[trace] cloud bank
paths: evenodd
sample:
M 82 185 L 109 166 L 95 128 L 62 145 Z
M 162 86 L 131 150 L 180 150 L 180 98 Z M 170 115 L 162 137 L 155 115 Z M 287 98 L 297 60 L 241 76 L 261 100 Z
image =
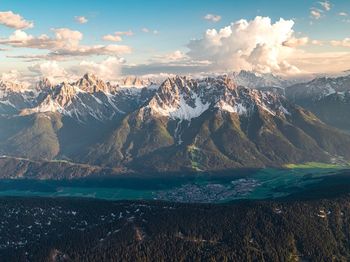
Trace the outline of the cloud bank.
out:
M 18 48 L 28 48 L 48 50 L 50 53 L 43 55 L 31 55 L 17 56 L 17 58 L 26 58 L 30 60 L 39 59 L 57 60 L 70 58 L 71 57 L 76 57 L 106 55 L 119 55 L 132 52 L 130 46 L 120 45 L 93 45 L 89 46 L 79 44 L 83 38 L 83 34 L 81 32 L 65 28 L 60 28 L 51 30 L 54 32 L 54 37 L 50 37 L 45 34 L 43 34 L 37 37 L 30 35 L 21 30 L 17 30 L 6 39 L 0 39 L 0 44 L 7 45 Z

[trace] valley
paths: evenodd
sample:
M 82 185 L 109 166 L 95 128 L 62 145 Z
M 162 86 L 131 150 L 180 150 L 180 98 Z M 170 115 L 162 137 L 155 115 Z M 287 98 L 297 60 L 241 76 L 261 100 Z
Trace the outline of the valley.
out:
M 313 163 L 308 166 L 280 169 L 244 169 L 228 170 L 220 172 L 207 172 L 147 173 L 126 173 L 122 175 L 104 175 L 100 173 L 94 176 L 56 179 L 18 178 L 9 178 L 0 180 L 0 196 L 39 197 L 80 197 L 109 200 L 157 200 L 187 203 L 226 203 L 234 200 L 247 199 L 259 200 L 268 199 L 278 199 L 297 195 L 301 196 L 307 192 L 326 196 L 335 192 L 313 192 L 314 188 L 321 188 L 331 181 L 338 188 L 340 193 L 350 193 L 349 168 L 338 166 L 337 168 L 328 166 L 318 167 Z

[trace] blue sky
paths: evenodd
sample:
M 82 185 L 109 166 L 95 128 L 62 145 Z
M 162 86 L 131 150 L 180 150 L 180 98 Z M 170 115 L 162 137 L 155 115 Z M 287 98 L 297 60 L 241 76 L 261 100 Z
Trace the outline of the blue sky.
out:
M 319 55 L 323 52 L 329 57 L 329 53 L 347 53 L 349 48 L 345 42 L 339 43 L 350 36 L 350 1 L 344 0 L 320 1 L 299 0 L 289 1 L 263 0 L 196 0 L 158 1 L 154 0 L 144 1 L 137 0 L 119 1 L 84 1 L 80 0 L 70 1 L 9 0 L 0 2 L 0 12 L 12 12 L 19 15 L 27 21 L 34 21 L 33 28 L 20 29 L 0 24 L 0 38 L 4 40 L 9 38 L 15 30 L 20 30 L 33 37 L 37 37 L 43 34 L 54 37 L 52 29 L 65 28 L 74 31 L 78 31 L 83 35 L 78 44 L 82 46 L 103 45 L 122 45 L 130 47 L 131 53 L 99 55 L 95 53 L 90 55 L 66 57 L 54 62 L 64 68 L 69 66 L 78 65 L 81 61 L 99 63 L 111 56 L 126 60 L 118 67 L 133 67 L 138 74 L 136 65 L 143 65 L 153 63 L 163 64 L 165 58 L 173 52 L 180 51 L 186 58 L 186 62 L 204 62 L 192 57 L 187 57 L 189 50 L 188 45 L 192 39 L 202 39 L 207 29 L 215 28 L 219 30 L 241 19 L 252 21 L 258 16 L 271 18 L 271 24 L 275 23 L 281 18 L 295 21 L 292 28 L 294 38 L 308 37 L 308 43 L 297 49 Z M 45 58 L 35 59 L 9 58 L 9 56 L 38 55 L 43 55 L 53 50 L 24 45 L 19 47 L 5 42 L 0 48 L 7 49 L 0 52 L 0 73 L 9 70 L 14 69 L 26 72 L 27 68 L 42 63 L 53 63 L 52 59 Z M 113 43 L 103 40 L 103 37 L 118 31 L 124 32 L 132 30 L 133 36 L 122 36 L 122 41 Z M 220 16 L 215 22 L 203 18 L 209 14 Z M 82 16 L 87 19 L 87 23 L 81 24 L 74 19 L 78 16 Z M 310 13 L 313 9 L 321 17 L 316 17 Z M 313 40 L 326 43 L 320 44 L 311 44 Z M 326 8 L 323 4 L 328 2 L 330 8 Z M 209 63 L 214 63 L 209 59 L 203 59 Z M 164 60 L 158 61 L 162 55 Z M 233 59 L 236 55 L 229 54 Z M 342 60 L 341 67 L 346 63 Z

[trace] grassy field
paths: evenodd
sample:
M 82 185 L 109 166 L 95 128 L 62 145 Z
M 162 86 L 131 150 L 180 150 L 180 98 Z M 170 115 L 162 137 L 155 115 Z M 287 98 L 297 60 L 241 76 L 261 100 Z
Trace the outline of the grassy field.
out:
M 300 164 L 287 164 L 283 167 L 290 169 L 312 169 L 316 168 L 323 169 L 335 169 L 350 168 L 350 164 L 349 163 L 345 164 L 331 164 L 327 163 L 311 162 L 306 162 L 308 163 Z

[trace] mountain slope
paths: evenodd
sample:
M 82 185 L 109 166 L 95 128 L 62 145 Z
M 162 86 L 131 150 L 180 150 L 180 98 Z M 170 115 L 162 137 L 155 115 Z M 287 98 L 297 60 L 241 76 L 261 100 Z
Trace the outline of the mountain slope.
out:
M 92 148 L 85 161 L 97 164 L 110 166 L 123 165 L 138 169 L 175 170 L 187 169 L 212 170 L 247 167 L 280 166 L 287 163 L 297 163 L 311 161 L 318 161 L 327 162 L 333 157 L 340 155 L 350 160 L 350 136 L 342 133 L 325 125 L 312 114 L 290 103 L 283 97 L 273 93 L 238 87 L 229 78 L 210 78 L 199 80 L 177 77 L 165 81 L 150 101 L 141 108 L 125 117 L 119 126 L 108 139 Z
M 7 84 L 3 86 L 0 99 L 0 104 L 4 105 L 6 101 L 10 101 L 11 108 L 0 107 L 4 111 L 0 113 L 0 152 L 6 155 L 17 156 L 35 159 L 51 159 L 55 158 L 72 159 L 85 154 L 88 147 L 98 142 L 111 132 L 125 115 L 140 107 L 155 92 L 154 88 L 132 87 L 117 87 L 105 82 L 90 74 L 86 74 L 76 82 L 53 85 L 46 79 L 41 80 L 33 89 L 25 89 L 21 86 Z
M 0 152 L 3 154 L 9 154 L 15 156 L 27 157 L 33 159 L 51 159 L 58 155 L 60 148 L 60 144 L 57 135 L 57 131 L 63 126 L 59 115 L 52 114 L 49 116 L 40 114 L 38 115 L 31 116 L 25 119 L 16 119 L 18 124 L 20 123 L 21 128 L 15 133 L 7 137 L 2 141 L 0 141 Z M 6 123 L 11 123 L 10 121 Z
M 332 78 L 325 77 L 321 78 L 317 78 L 307 83 L 303 83 L 291 86 L 286 89 L 286 94 L 287 98 L 312 112 L 324 122 L 330 125 L 346 131 L 350 133 L 350 119 L 348 115 L 350 111 L 350 76 L 342 76 L 344 77 Z

